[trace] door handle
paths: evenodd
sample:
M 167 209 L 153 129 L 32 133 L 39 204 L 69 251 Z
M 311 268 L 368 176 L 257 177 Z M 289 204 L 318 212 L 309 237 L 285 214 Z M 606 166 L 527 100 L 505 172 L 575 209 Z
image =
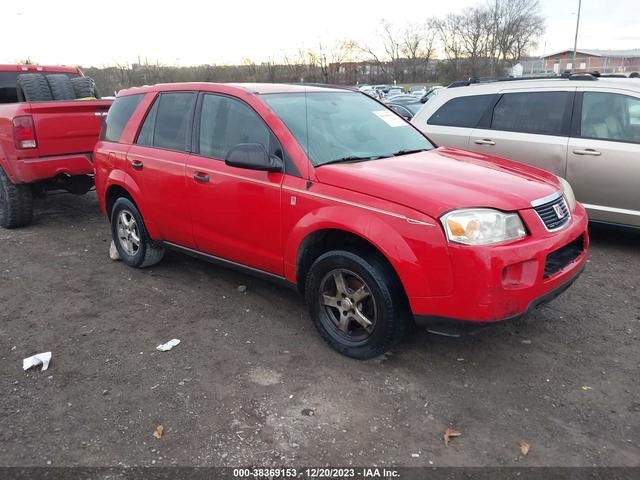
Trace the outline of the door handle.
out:
M 573 150 L 573 153 L 577 155 L 583 155 L 600 156 L 601 152 L 594 149 L 586 148 L 588 149 L 577 149 Z
M 495 145 L 495 141 L 494 141 L 490 139 L 477 139 L 479 140 L 475 140 L 474 143 L 480 145 Z
M 193 175 L 194 180 L 200 182 L 204 183 L 208 183 L 210 178 L 209 175 L 205 174 L 201 172 L 195 172 Z
M 138 160 L 134 160 L 131 164 L 132 168 L 138 170 L 142 170 L 144 165 L 142 161 Z

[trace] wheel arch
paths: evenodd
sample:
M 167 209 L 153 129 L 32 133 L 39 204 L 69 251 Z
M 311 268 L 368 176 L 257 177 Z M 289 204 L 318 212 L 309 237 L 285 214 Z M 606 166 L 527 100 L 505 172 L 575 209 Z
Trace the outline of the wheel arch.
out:
M 379 248 L 370 241 L 362 236 L 351 231 L 339 228 L 321 228 L 311 232 L 302 240 L 297 251 L 296 258 L 296 271 L 297 285 L 300 292 L 304 293 L 307 274 L 315 260 L 325 253 L 334 250 L 344 250 L 355 251 L 377 256 L 388 268 L 400 285 L 403 285 L 399 275 L 391 262 Z
M 407 296 L 429 296 L 429 281 L 418 257 L 408 242 L 396 228 L 375 215 L 359 215 L 355 221 L 348 223 L 340 223 L 336 219 L 344 218 L 338 207 L 328 207 L 310 213 L 298 221 L 285 244 L 285 274 L 287 278 L 297 284 L 299 290 L 304 293 L 306 277 L 309 268 L 318 257 L 329 250 L 347 247 L 359 247 L 379 256 L 395 275 Z M 408 224 L 409 228 L 417 228 Z
M 129 199 L 139 210 L 139 207 L 136 201 L 129 191 L 122 185 L 114 183 L 108 187 L 105 193 L 105 208 L 107 213 L 107 217 L 111 220 L 111 214 L 114 205 L 118 198 L 122 198 L 123 197 Z
M 151 239 L 156 240 L 160 239 L 160 235 L 156 225 L 150 217 L 139 188 L 135 182 L 127 175 L 114 170 L 107 180 L 104 189 L 104 204 L 105 212 L 110 221 L 111 211 L 117 198 L 124 197 L 130 199 L 139 211 L 144 221 L 146 231 Z

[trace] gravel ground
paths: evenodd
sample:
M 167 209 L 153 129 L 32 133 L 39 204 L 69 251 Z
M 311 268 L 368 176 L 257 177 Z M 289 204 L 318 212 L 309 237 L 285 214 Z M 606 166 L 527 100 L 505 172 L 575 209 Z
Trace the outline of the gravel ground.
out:
M 316 334 L 301 298 L 294 291 L 174 253 L 152 269 L 134 270 L 108 258 L 109 228 L 92 194 L 85 197 L 57 195 L 38 201 L 35 225 L 17 231 L 0 230 L 0 386 L 0 465 L 85 466 L 176 465 L 223 466 L 251 465 L 536 466 L 640 466 L 640 356 L 640 234 L 601 228 L 592 230 L 592 253 L 585 273 L 567 293 L 520 321 L 498 325 L 475 336 L 462 339 L 439 337 L 419 331 L 393 353 L 366 363 L 347 359 L 331 351 Z M 22 358 L 46 350 L 54 352 L 49 371 L 22 371 Z M 157 352 L 154 347 L 174 337 L 183 342 L 168 353 Z M 453 427 L 463 434 L 444 446 L 442 432 Z M 518 444 L 522 439 L 532 446 L 524 457 Z M 165 433 L 159 440 L 152 435 L 159 424 Z

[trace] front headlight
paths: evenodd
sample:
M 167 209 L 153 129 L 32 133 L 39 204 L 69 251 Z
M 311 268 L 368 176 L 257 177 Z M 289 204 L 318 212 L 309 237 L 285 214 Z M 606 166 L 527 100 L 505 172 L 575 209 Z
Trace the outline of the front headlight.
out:
M 563 192 L 567 201 L 570 211 L 573 211 L 576 204 L 575 196 L 572 188 L 568 181 L 563 178 L 558 176 L 558 178 L 561 184 Z
M 448 240 L 452 242 L 468 245 L 484 245 L 522 238 L 526 236 L 526 232 L 518 213 L 506 213 L 491 209 L 477 208 L 452 211 L 446 214 L 441 218 Z

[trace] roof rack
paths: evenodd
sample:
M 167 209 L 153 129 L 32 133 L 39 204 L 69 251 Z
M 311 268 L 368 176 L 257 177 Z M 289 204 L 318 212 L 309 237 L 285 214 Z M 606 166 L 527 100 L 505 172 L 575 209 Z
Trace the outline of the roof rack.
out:
M 563 79 L 574 80 L 593 81 L 598 80 L 598 77 L 605 76 L 609 77 L 614 75 L 602 75 L 598 72 L 582 72 L 580 73 L 564 72 L 561 74 L 554 74 L 531 76 L 516 77 L 512 76 L 500 77 L 471 77 L 467 80 L 457 81 L 448 85 L 447 88 L 451 88 L 474 85 L 477 84 L 501 82 L 537 80 L 554 79 Z

